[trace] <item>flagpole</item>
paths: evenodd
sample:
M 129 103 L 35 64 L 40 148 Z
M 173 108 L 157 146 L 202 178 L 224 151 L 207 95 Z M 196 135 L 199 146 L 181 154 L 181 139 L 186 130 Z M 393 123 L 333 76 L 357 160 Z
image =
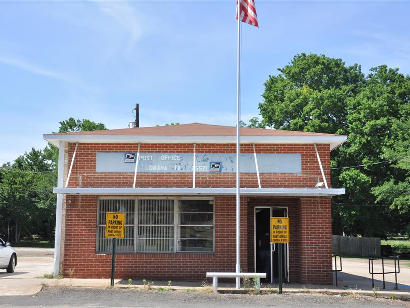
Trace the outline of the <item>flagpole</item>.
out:
M 236 120 L 236 273 L 240 273 L 241 269 L 240 268 L 240 172 L 239 168 L 240 146 L 240 38 L 241 34 L 240 5 L 240 1 L 238 1 L 237 8 L 238 23 L 237 24 L 237 72 L 236 87 L 237 85 L 236 102 L 237 111 Z M 238 276 L 236 279 L 236 289 L 240 289 L 240 279 Z

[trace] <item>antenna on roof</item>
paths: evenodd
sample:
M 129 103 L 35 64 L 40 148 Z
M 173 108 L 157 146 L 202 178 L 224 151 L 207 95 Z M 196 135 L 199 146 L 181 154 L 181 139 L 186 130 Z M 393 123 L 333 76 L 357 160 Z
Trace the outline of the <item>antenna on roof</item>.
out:
M 134 109 L 132 110 L 135 110 L 135 121 L 133 121 L 129 122 L 129 126 L 130 128 L 139 127 L 139 104 L 136 104 Z

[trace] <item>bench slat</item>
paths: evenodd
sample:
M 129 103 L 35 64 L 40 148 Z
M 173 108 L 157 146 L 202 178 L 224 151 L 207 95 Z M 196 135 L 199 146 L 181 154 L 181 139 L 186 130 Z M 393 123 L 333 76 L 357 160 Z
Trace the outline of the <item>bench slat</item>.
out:
M 206 277 L 216 277 L 227 278 L 246 277 L 251 277 L 251 278 L 255 277 L 262 278 L 266 278 L 266 273 L 238 273 L 220 272 L 207 272 L 206 275 Z

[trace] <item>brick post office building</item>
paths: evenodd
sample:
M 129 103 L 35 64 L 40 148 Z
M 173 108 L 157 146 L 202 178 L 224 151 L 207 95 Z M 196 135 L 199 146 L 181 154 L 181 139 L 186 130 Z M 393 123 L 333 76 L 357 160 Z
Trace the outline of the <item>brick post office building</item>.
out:
M 105 213 L 117 211 L 126 213 L 125 238 L 117 241 L 116 278 L 139 278 L 169 280 L 204 280 L 206 272 L 235 272 L 235 127 L 200 124 L 130 128 L 100 131 L 47 134 L 43 138 L 59 147 L 58 184 L 54 191 L 57 195 L 55 272 L 81 278 L 106 278 L 110 276 L 111 264 L 111 240 L 105 238 Z M 290 242 L 284 251 L 285 279 L 290 282 L 331 284 L 332 278 L 331 196 L 345 193 L 343 188 L 330 188 L 330 151 L 345 141 L 347 137 L 329 134 L 250 128 L 241 128 L 241 153 L 240 160 L 241 182 L 241 272 L 266 272 L 268 276 L 276 277 L 277 249 L 269 244 L 269 217 L 290 217 Z

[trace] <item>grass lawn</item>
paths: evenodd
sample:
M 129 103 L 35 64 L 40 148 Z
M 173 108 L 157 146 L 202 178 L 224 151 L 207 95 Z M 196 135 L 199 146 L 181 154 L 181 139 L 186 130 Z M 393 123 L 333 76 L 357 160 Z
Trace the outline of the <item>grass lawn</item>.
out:
M 410 255 L 410 240 L 408 239 L 392 239 L 388 240 L 383 240 L 381 241 L 381 245 L 389 245 L 391 246 L 393 250 L 392 254 L 400 256 L 401 261 L 401 265 L 408 268 L 410 267 L 410 261 L 409 263 Z
M 381 241 L 381 245 L 390 245 L 394 248 L 405 248 L 410 249 L 410 240 L 393 239 L 391 240 L 383 240 Z

